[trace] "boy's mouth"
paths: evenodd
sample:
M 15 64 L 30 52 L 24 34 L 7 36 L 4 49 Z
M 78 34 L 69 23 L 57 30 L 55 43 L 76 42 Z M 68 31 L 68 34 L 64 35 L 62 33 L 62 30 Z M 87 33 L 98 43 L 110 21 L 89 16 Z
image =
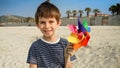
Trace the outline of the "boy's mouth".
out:
M 48 34 L 52 32 L 52 30 L 44 30 L 45 33 Z

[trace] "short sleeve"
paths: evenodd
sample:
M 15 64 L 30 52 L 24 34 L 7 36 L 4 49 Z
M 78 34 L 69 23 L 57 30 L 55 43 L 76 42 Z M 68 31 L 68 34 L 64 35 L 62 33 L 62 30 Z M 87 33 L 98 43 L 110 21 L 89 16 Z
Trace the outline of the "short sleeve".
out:
M 37 64 L 36 55 L 35 50 L 35 46 L 32 44 L 29 50 L 27 59 L 27 63 Z
M 65 48 L 66 48 L 68 44 L 69 44 L 67 40 L 63 38 L 61 38 L 61 42 L 64 47 Z

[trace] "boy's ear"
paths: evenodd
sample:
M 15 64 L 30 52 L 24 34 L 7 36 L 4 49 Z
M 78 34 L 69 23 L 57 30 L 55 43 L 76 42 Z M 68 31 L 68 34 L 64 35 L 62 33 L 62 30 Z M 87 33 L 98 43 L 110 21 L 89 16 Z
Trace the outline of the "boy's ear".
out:
M 61 18 L 58 23 L 59 27 L 60 26 L 62 22 L 61 23 Z
M 39 29 L 39 25 L 37 24 L 36 25 Z

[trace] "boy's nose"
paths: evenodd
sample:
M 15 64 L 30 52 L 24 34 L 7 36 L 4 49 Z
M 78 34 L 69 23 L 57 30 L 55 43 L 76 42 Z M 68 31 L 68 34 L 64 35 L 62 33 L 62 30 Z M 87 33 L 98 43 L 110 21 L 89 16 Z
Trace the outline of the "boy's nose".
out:
M 50 26 L 49 22 L 48 24 L 47 22 L 45 25 L 45 28 L 49 28 Z

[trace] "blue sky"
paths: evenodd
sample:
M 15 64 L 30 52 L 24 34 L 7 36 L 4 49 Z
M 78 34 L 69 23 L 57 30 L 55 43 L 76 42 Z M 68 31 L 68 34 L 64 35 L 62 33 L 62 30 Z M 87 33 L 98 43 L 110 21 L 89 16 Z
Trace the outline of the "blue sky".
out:
M 60 11 L 62 15 L 62 17 L 67 16 L 66 13 L 67 10 L 72 10 L 70 11 L 74 10 L 78 10 L 82 9 L 80 10 L 85 10 L 86 7 L 91 7 L 89 8 L 94 9 L 98 8 L 99 9 L 101 13 L 110 14 L 110 11 L 109 13 L 108 9 L 111 5 L 115 5 L 116 3 L 120 3 L 120 0 L 51 0 L 51 3 L 55 4 L 60 10 Z M 0 0 L 0 16 L 3 15 L 16 15 L 28 17 L 28 16 L 33 17 L 34 17 L 35 12 L 39 4 L 40 4 L 46 0 Z M 85 11 L 83 15 L 86 15 L 86 13 Z M 92 14 L 93 14 L 93 12 L 89 13 Z

